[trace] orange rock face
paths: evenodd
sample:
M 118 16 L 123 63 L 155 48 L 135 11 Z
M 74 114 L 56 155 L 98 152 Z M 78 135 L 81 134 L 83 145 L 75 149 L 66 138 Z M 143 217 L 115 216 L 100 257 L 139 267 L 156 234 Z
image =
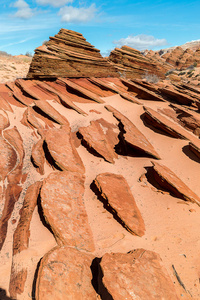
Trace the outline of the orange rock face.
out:
M 161 299 L 172 300 L 178 300 L 173 284 L 166 270 L 163 266 L 159 255 L 154 252 L 141 249 L 137 249 L 126 254 L 120 253 L 115 253 L 105 254 L 102 259 L 100 264 L 103 275 L 103 284 L 107 291 L 107 299 L 112 299 L 116 300 L 121 299 L 125 299 L 129 300 L 136 299 L 142 299 L 157 300 Z
M 107 161 L 111 163 L 114 163 L 114 159 L 118 157 L 114 149 L 115 145 L 119 143 L 118 136 L 118 128 L 114 125 L 107 122 L 103 119 L 100 119 L 95 121 L 91 121 L 91 125 L 87 127 L 83 127 L 79 128 L 79 132 L 81 135 L 83 140 L 89 148 L 93 149 L 95 151 L 100 155 Z
M 99 174 L 96 178 L 94 182 L 99 191 L 101 196 L 106 202 L 109 208 L 110 206 L 113 213 L 117 218 L 120 222 L 127 230 L 133 234 L 140 236 L 144 235 L 145 229 L 144 221 L 138 208 L 135 202 L 134 198 L 126 181 L 123 176 L 110 173 L 102 173 L 104 174 Z
M 107 62 L 107 60 L 101 56 L 100 51 L 93 46 L 88 42 L 85 39 L 81 34 L 71 30 L 61 29 L 54 37 L 50 37 L 50 41 L 35 50 L 35 54 L 32 61 L 28 75 L 28 78 L 46 78 L 69 77 L 106 77 L 108 76 L 117 77 L 119 76 L 115 68 Z
M 170 191 L 176 196 L 187 201 L 193 202 L 199 205 L 200 205 L 200 198 L 192 191 L 189 188 L 181 179 L 168 168 L 167 167 L 157 163 L 158 162 L 152 162 L 153 164 L 154 176 L 158 183 L 164 188 Z
M 94 248 L 92 233 L 88 223 L 88 220 L 83 200 L 84 186 L 84 176 L 80 173 L 62 171 L 64 172 L 59 172 L 51 173 L 48 178 L 44 180 L 41 192 L 41 203 L 45 219 L 50 226 L 59 245 L 67 245 L 71 247 L 75 247 L 77 249 L 93 252 Z M 56 208 L 56 214 L 55 211 L 55 206 Z
M 84 299 L 93 300 L 97 299 L 95 291 L 91 283 L 92 277 L 92 273 L 90 269 L 93 257 L 92 255 L 79 252 L 78 250 L 68 247 L 56 247 L 44 256 L 41 262 L 39 269 L 36 290 L 36 299 L 39 300 L 55 299 L 59 300 L 66 299 L 82 300 Z
M 50 154 L 58 167 L 64 170 L 75 172 L 79 172 L 83 174 L 85 170 L 83 163 L 79 155 L 78 154 L 76 149 L 71 140 L 71 135 L 70 126 L 66 125 L 59 128 L 55 128 L 47 130 L 40 130 L 40 132 L 46 143 Z
M 164 60 L 161 62 L 151 57 L 146 57 L 139 51 L 133 48 L 127 46 L 123 46 L 121 49 L 117 48 L 116 48 L 110 53 L 109 57 L 109 61 L 117 68 L 119 73 L 126 78 L 134 79 L 137 78 L 143 78 L 147 73 L 152 74 L 154 74 L 161 78 L 165 78 L 165 74 L 170 68 L 170 66 L 166 64 Z
M 124 135 L 125 140 L 129 146 L 135 149 L 145 153 L 159 159 L 160 158 L 158 154 L 150 143 L 131 121 L 118 111 L 112 107 L 110 106 L 106 106 L 106 107 L 109 111 L 113 113 L 114 117 L 122 123 L 125 132 Z

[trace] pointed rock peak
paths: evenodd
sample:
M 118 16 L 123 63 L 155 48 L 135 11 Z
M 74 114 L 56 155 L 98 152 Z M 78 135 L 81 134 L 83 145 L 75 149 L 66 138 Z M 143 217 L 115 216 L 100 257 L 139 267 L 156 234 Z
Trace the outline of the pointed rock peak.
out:
M 86 40 L 81 34 L 74 31 L 69 30 L 65 29 L 61 29 L 54 37 L 50 37 L 50 40 L 39 47 L 35 50 L 35 54 L 32 61 L 27 78 L 46 78 L 69 77 L 74 77 L 72 78 L 81 77 L 92 77 L 90 76 L 99 77 L 120 77 L 116 70 L 114 66 L 110 65 L 106 59 L 101 56 L 100 51 L 88 42 Z

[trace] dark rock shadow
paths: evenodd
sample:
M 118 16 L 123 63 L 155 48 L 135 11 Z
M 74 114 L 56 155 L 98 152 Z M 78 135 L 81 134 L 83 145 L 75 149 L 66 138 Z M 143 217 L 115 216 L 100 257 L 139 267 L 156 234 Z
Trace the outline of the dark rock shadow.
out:
M 199 158 L 190 150 L 189 145 L 187 145 L 182 148 L 182 152 L 192 160 L 198 163 L 200 163 L 200 158 Z
M 45 226 L 54 236 L 53 230 L 52 232 L 51 226 L 47 223 L 45 218 L 44 216 L 43 209 L 41 203 L 41 197 L 39 193 L 37 201 L 38 213 L 40 217 L 40 219 L 44 227 Z
M 0 300 L 17 300 L 15 298 L 11 298 L 6 295 L 6 291 L 4 289 L 0 288 Z
M 47 141 L 44 141 L 43 145 L 44 155 L 45 153 L 45 158 L 49 165 L 54 169 L 61 171 L 63 171 L 56 163 L 52 156 L 51 155 L 50 150 L 49 152 L 48 146 L 46 142 Z
M 103 207 L 110 213 L 111 213 L 114 219 L 128 231 L 130 232 L 126 225 L 123 221 L 118 215 L 116 211 L 110 206 L 108 202 L 101 194 L 101 193 L 97 187 L 94 181 L 93 181 L 90 186 L 91 189 L 97 197 L 98 200 L 103 203 Z M 133 232 L 130 233 L 134 234 Z
M 41 258 L 38 263 L 37 266 L 34 276 L 34 278 L 32 288 L 32 300 L 36 300 L 36 284 L 38 276 L 38 274 L 42 258 Z
M 86 148 L 89 153 L 97 157 L 102 158 L 106 161 L 104 157 L 99 154 L 94 148 L 90 147 L 86 140 L 85 141 L 83 137 L 78 131 L 76 134 L 79 140 L 80 138 L 81 142 L 81 145 Z
M 104 300 L 114 300 L 113 298 L 106 288 L 103 283 L 103 273 L 100 265 L 101 259 L 102 258 L 95 258 L 92 262 L 91 269 L 93 277 L 92 280 L 92 284 L 97 294 L 100 295 L 101 299 Z
M 147 153 L 143 150 L 135 147 L 127 142 L 125 139 L 124 134 L 127 132 L 124 130 L 124 126 L 122 122 L 120 120 L 118 125 L 119 131 L 119 136 L 118 134 L 119 143 L 114 147 L 115 151 L 118 155 L 124 156 L 135 157 L 140 157 L 155 158 L 154 156 Z
M 155 171 L 154 171 L 153 167 L 145 167 L 145 168 L 147 172 L 146 171 L 145 175 L 148 181 L 152 186 L 158 190 L 161 190 L 165 192 L 169 192 L 169 191 L 160 186 L 158 182 L 156 180 L 154 175 Z
M 140 117 L 140 118 L 143 122 L 144 125 L 150 129 L 155 132 L 163 135 L 169 137 L 176 139 L 178 138 L 180 139 L 179 137 L 175 137 L 169 133 L 168 133 L 165 131 L 157 128 L 152 125 L 150 121 L 146 118 L 145 113 L 143 113 Z
M 51 121 L 60 125 L 58 122 L 45 113 L 38 107 L 36 106 L 34 106 L 32 107 L 35 112 L 47 119 Z

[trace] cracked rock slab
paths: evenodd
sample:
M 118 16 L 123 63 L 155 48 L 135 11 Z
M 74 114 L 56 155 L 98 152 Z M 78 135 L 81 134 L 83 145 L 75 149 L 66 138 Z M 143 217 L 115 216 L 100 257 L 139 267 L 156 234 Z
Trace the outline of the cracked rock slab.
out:
M 200 199 L 183 181 L 173 172 L 170 169 L 163 165 L 156 162 L 152 162 L 153 166 L 154 176 L 155 179 L 161 187 L 168 190 L 177 197 L 187 201 L 195 203 L 199 205 L 200 205 Z
M 118 156 L 115 151 L 114 149 L 115 145 L 119 143 L 118 136 L 118 128 L 113 124 L 109 123 L 103 119 L 102 118 L 100 119 L 95 121 L 91 121 L 89 126 L 87 127 L 83 127 L 79 128 L 79 132 L 81 135 L 83 140 L 89 148 L 94 150 L 99 154 L 107 161 L 111 163 L 114 163 L 114 159 L 118 158 Z
M 145 227 L 143 219 L 132 194 L 127 182 L 123 176 L 115 174 L 109 173 L 102 173 L 97 176 L 94 182 L 104 200 L 105 200 L 107 205 L 112 208 L 112 213 L 117 216 L 118 221 L 131 233 L 139 236 L 143 236 L 145 231 Z
M 94 249 L 93 236 L 88 222 L 88 218 L 83 200 L 84 188 L 84 176 L 79 173 L 65 171 L 61 172 L 57 171 L 57 172 L 52 173 L 44 180 L 41 192 L 41 203 L 45 219 L 50 226 L 59 245 L 67 245 L 76 248 L 92 252 Z
M 161 259 L 157 253 L 142 249 L 137 249 L 126 253 L 106 253 L 101 260 L 100 266 L 103 276 L 102 281 L 102 285 L 100 285 L 100 294 L 104 293 L 106 297 L 101 299 L 110 299 L 117 300 L 121 299 L 134 300 L 132 299 L 141 300 L 145 299 L 152 300 L 158 300 L 162 299 L 167 300 L 178 300 L 173 283 L 167 272 L 167 270 L 163 267 Z
M 36 286 L 36 300 L 47 300 L 51 299 L 60 300 L 82 300 L 86 299 L 91 300 L 96 300 L 96 293 L 93 287 L 91 282 L 92 278 L 92 273 L 90 268 L 93 258 L 92 254 L 87 254 L 80 252 L 76 249 L 65 247 L 55 247 L 45 255 L 42 260 L 39 269 Z

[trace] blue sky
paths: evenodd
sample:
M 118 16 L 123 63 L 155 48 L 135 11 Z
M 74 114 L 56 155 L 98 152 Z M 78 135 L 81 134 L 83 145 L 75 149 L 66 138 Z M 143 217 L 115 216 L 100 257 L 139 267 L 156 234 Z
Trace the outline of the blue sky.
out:
M 178 0 L 158 1 L 142 1 L 120 0 L 116 1 L 84 0 L 77 1 L 73 0 L 1 0 L 0 13 L 0 51 L 5 51 L 13 55 L 24 54 L 28 51 L 34 53 L 34 49 L 40 45 L 51 36 L 55 35 L 61 28 L 71 29 L 82 33 L 87 40 L 97 48 L 105 55 L 111 50 L 116 47 L 120 47 L 125 44 L 140 50 L 147 49 L 151 49 L 155 50 L 159 49 L 183 44 L 189 41 L 200 39 L 200 1 L 182 1 Z

